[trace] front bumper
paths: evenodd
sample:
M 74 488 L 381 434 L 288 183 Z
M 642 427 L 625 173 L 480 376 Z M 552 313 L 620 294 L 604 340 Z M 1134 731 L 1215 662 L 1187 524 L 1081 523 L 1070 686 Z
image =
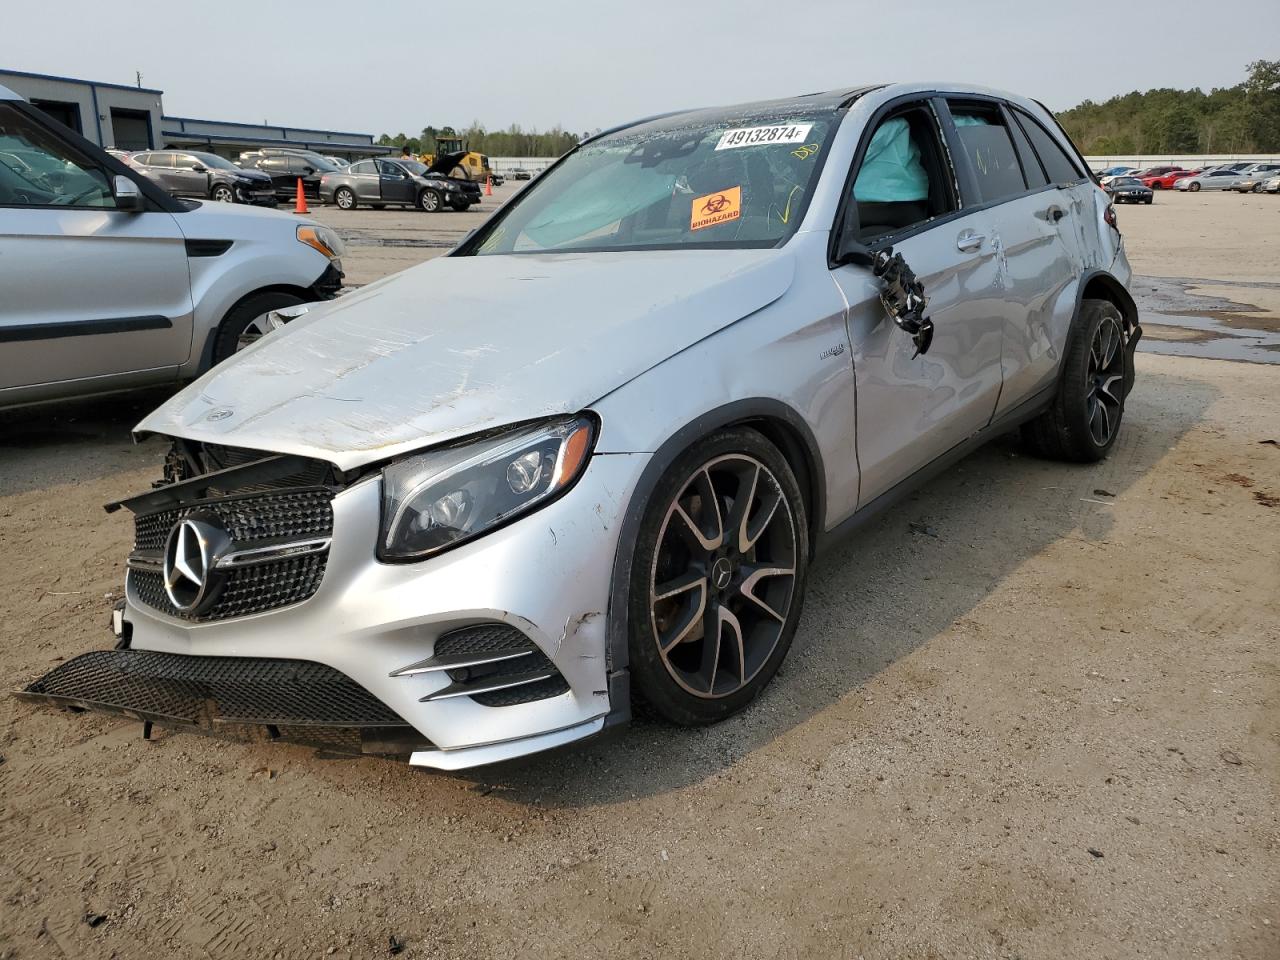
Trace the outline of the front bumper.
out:
M 363 480 L 333 496 L 333 536 L 322 580 L 313 595 L 295 605 L 225 620 L 191 621 L 169 615 L 143 601 L 133 576 L 128 580 L 123 625 L 130 649 L 92 654 L 98 667 L 130 679 L 85 688 L 67 684 L 65 671 L 85 658 L 69 661 L 22 692 L 28 699 L 108 711 L 216 732 L 247 723 L 263 727 L 270 737 L 305 742 L 296 729 L 320 727 L 333 716 L 280 711 L 305 693 L 307 670 L 323 671 L 330 690 L 353 689 L 377 709 L 344 737 L 353 752 L 387 753 L 411 743 L 410 763 L 446 769 L 470 767 L 555 747 L 601 731 L 611 711 L 628 711 L 627 702 L 611 703 L 607 632 L 611 571 L 625 504 L 646 460 L 645 456 L 597 454 L 573 491 L 539 511 L 461 547 L 422 563 L 384 564 L 374 559 L 382 494 L 377 476 Z M 439 638 L 476 624 L 498 624 L 520 631 L 556 668 L 568 689 L 546 699 L 495 705 L 468 695 L 447 695 L 452 679 L 443 672 L 404 673 L 405 669 L 434 656 Z M 188 698 L 181 709 L 157 709 L 153 704 L 173 700 L 172 677 L 231 664 L 256 676 L 264 670 L 280 680 L 274 695 L 269 682 L 255 716 L 225 706 L 226 695 L 213 688 L 179 691 Z M 282 662 L 303 673 L 282 674 Z

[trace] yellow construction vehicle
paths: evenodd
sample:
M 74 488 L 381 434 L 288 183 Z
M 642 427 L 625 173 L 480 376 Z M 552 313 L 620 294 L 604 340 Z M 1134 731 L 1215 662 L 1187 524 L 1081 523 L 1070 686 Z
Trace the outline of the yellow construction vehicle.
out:
M 438 154 L 425 154 L 419 159 L 430 167 L 435 165 L 438 157 L 442 164 L 437 170 L 448 176 L 464 178 L 483 183 L 487 177 L 492 177 L 493 173 L 487 156 L 474 151 L 469 151 L 465 142 L 461 137 L 437 137 Z M 443 169 L 445 161 L 454 164 L 447 170 Z

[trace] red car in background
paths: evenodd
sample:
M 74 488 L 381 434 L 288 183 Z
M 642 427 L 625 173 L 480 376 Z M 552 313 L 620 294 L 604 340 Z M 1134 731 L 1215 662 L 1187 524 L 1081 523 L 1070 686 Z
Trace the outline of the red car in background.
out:
M 1172 189 L 1176 180 L 1192 175 L 1191 172 L 1180 167 L 1166 166 L 1149 168 L 1140 175 L 1141 182 L 1152 190 L 1167 189 Z

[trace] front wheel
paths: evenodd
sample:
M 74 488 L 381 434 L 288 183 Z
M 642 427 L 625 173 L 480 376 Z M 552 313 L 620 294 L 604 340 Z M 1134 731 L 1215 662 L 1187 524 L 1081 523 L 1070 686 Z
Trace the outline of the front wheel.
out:
M 466 212 L 469 208 L 471 204 L 465 200 L 453 200 L 450 205 L 456 212 Z
M 708 436 L 678 457 L 659 481 L 645 510 L 635 545 L 629 590 L 630 662 L 637 709 L 681 725 L 703 725 L 721 720 L 744 708 L 770 681 L 788 652 L 800 615 L 809 552 L 805 505 L 791 469 L 779 450 L 753 429 L 730 429 Z
M 1036 453 L 1047 458 L 1077 462 L 1095 462 L 1105 458 L 1115 441 L 1123 416 L 1126 396 L 1133 382 L 1132 349 L 1125 336 L 1123 318 L 1116 305 L 1104 300 L 1083 300 L 1080 314 L 1068 337 L 1059 390 L 1049 409 L 1023 427 L 1023 437 Z
M 1198 192 L 1201 188 L 1201 184 L 1194 182 L 1188 185 L 1188 190 L 1192 192 Z
M 357 204 L 357 200 L 353 191 L 345 186 L 337 190 L 334 195 L 334 201 L 338 208 L 344 210 L 352 210 L 356 208 Z
M 304 303 L 303 299 L 292 294 L 280 292 L 265 292 L 250 296 L 228 312 L 217 332 L 213 351 L 212 364 L 216 365 L 248 346 L 281 325 L 278 318 L 272 316 L 274 311 Z
M 234 194 L 230 186 L 223 184 L 218 184 L 213 187 L 210 194 L 210 199 L 216 202 L 230 203 L 234 202 Z
M 439 193 L 432 189 L 423 189 L 418 197 L 418 205 L 421 210 L 425 212 L 435 212 L 439 210 L 441 205 L 441 197 Z

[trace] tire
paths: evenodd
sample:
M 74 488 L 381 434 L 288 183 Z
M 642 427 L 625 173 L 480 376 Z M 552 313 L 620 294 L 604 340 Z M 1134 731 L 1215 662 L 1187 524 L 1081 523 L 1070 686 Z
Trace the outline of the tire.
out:
M 441 194 L 437 191 L 429 188 L 425 188 L 419 193 L 417 202 L 418 208 L 424 212 L 436 212 L 441 209 L 442 201 Z
M 1187 189 L 1192 192 L 1197 192 L 1201 190 L 1201 185 L 1197 182 L 1193 182 L 1188 185 Z
M 1153 202 L 1153 197 L 1147 197 L 1143 202 L 1147 205 L 1151 205 Z
M 457 201 L 452 201 L 450 205 L 452 209 L 458 212 L 466 212 L 471 204 L 464 200 L 455 200 Z
M 1109 301 L 1086 299 L 1068 337 L 1059 389 L 1049 409 L 1022 427 L 1023 438 L 1035 453 L 1050 459 L 1084 463 L 1101 461 L 1115 443 L 1122 421 L 1126 396 L 1133 383 L 1133 364 L 1131 351 L 1123 336 L 1124 321 L 1117 307 Z
M 218 328 L 213 348 L 212 365 L 216 365 L 230 357 L 257 338 L 248 339 L 251 327 L 272 311 L 306 302 L 303 298 L 289 293 L 272 291 L 251 295 L 230 310 Z
M 1255 183 L 1249 192 L 1254 193 L 1261 193 L 1261 183 Z
M 805 504 L 791 468 L 778 450 L 755 430 L 737 428 L 710 434 L 677 457 L 658 482 L 646 507 L 635 543 L 628 604 L 630 629 L 629 646 L 632 688 L 637 712 L 681 725 L 703 725 L 721 721 L 747 706 L 775 675 L 791 644 L 801 611 L 809 551 Z M 737 503 L 746 503 L 746 524 L 734 517 Z M 706 629 L 715 626 L 715 642 Z
M 357 208 L 358 204 L 357 197 L 351 189 L 346 187 L 339 187 L 334 194 L 334 203 L 339 209 L 346 210 L 353 210 Z
M 234 203 L 234 193 L 231 187 L 225 184 L 217 184 L 210 190 L 210 199 L 215 202 Z
M 1160 181 L 1153 181 L 1150 186 L 1153 191 L 1158 190 L 1164 189 L 1164 188 Z

